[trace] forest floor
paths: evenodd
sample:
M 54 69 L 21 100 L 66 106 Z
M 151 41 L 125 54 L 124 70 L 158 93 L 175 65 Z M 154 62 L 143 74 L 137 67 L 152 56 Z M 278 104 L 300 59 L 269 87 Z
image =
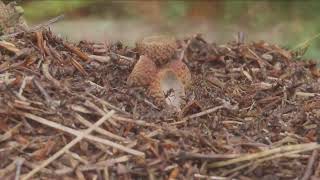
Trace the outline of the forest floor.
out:
M 199 35 L 180 37 L 181 42 L 186 46 L 181 46 L 182 58 L 191 71 L 191 86 L 186 92 L 185 103 L 179 112 L 166 107 L 158 107 L 153 98 L 149 96 L 145 87 L 129 87 L 126 82 L 139 56 L 134 46 L 123 43 L 110 43 L 87 41 L 76 43 L 67 42 L 48 30 L 40 30 L 34 33 L 23 33 L 0 42 L 0 160 L 0 177 L 7 179 L 21 178 L 56 179 L 226 179 L 316 179 L 320 177 L 319 145 L 320 93 L 320 73 L 314 62 L 301 59 L 304 49 L 289 50 L 263 41 L 246 43 L 240 34 L 235 40 L 225 44 L 212 43 Z M 128 31 L 123 31 L 124 36 Z

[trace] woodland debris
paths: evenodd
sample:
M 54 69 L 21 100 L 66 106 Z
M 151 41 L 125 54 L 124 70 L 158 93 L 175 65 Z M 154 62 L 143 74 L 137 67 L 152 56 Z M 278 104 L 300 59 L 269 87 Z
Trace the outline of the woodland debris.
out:
M 0 42 L 0 172 L 3 179 L 26 178 L 59 179 L 66 177 L 77 179 L 91 179 L 101 177 L 112 179 L 149 179 L 186 179 L 191 177 L 201 179 L 209 178 L 214 179 L 257 179 L 278 177 L 284 179 L 319 178 L 319 151 L 320 87 L 319 72 L 314 61 L 296 61 L 294 52 L 263 41 L 248 43 L 231 42 L 224 45 L 209 43 L 198 34 L 181 41 L 182 46 L 176 47 L 178 52 L 183 52 L 178 60 L 185 63 L 192 75 L 181 82 L 191 85 L 185 88 L 180 110 L 175 110 L 166 106 L 157 106 L 157 99 L 149 94 L 148 87 L 130 86 L 127 81 L 140 56 L 135 47 L 127 47 L 114 43 L 107 46 L 101 52 L 101 44 L 83 41 L 75 44 L 65 41 L 46 29 L 41 28 L 32 33 L 27 31 L 17 36 L 11 36 Z M 103 123 L 100 117 L 108 117 Z

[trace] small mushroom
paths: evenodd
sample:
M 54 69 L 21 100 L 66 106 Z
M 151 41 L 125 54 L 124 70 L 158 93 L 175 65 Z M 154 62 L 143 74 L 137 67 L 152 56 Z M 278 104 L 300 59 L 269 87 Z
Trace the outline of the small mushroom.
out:
M 185 87 L 186 88 L 190 87 L 190 86 L 192 83 L 191 77 L 191 73 L 188 67 L 185 63 L 178 59 L 176 59 L 169 61 L 165 66 L 165 68 L 169 68 L 173 70 L 177 75 L 178 77 L 182 82 Z
M 153 82 L 150 84 L 149 88 L 149 92 L 151 96 L 155 98 L 157 104 L 162 104 L 165 102 L 167 105 L 175 107 L 178 110 L 180 110 L 180 106 L 184 103 L 183 97 L 185 96 L 185 90 L 184 86 L 182 82 L 175 72 L 171 69 L 169 68 L 165 68 L 161 70 L 160 70 Z
M 179 112 L 181 105 L 185 103 L 184 99 L 186 90 L 191 84 L 191 74 L 187 66 L 182 61 L 178 60 L 172 60 L 162 68 L 160 70 L 155 78 L 151 83 L 149 87 L 149 91 L 151 96 L 155 98 L 157 104 L 163 104 L 164 102 L 168 105 L 176 108 Z
M 136 47 L 139 54 L 141 55 L 145 55 L 151 58 L 158 65 L 163 65 L 167 63 L 170 59 L 172 59 L 175 54 L 176 50 L 178 47 L 177 40 L 173 37 L 167 36 L 161 35 L 163 36 L 152 36 L 144 38 L 136 43 Z
M 141 55 L 138 61 L 135 65 L 132 71 L 127 80 L 127 84 L 130 86 L 147 86 L 152 82 L 156 75 L 158 71 L 158 69 L 155 64 L 149 57 Z
M 134 67 L 134 68 L 127 81 L 128 85 L 133 86 L 143 86 L 148 87 L 149 93 L 151 96 L 155 98 L 157 104 L 160 105 L 166 104 L 173 107 L 180 112 L 181 105 L 185 103 L 184 98 L 186 94 L 186 89 L 190 87 L 191 83 L 191 73 L 189 69 L 185 63 L 181 60 L 174 57 L 176 50 L 178 46 L 176 40 L 167 36 L 153 36 L 145 38 L 137 43 L 137 49 L 140 54 L 140 58 Z

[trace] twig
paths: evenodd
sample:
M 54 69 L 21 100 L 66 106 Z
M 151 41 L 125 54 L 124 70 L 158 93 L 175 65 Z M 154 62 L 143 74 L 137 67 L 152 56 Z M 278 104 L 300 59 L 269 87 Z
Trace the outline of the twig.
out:
M 270 156 L 250 162 L 244 164 L 240 166 L 235 167 L 237 168 L 232 169 L 229 171 L 223 173 L 223 176 L 225 176 L 234 172 L 244 169 L 244 168 L 252 166 L 254 164 L 258 164 L 262 163 L 266 161 L 272 160 L 277 158 L 286 157 L 290 155 L 296 154 L 308 151 L 313 150 L 317 148 L 319 148 L 319 145 L 318 147 L 308 146 L 309 147 L 302 148 L 300 149 L 287 152 L 284 152 Z
M 100 90 L 105 90 L 105 88 L 104 87 L 97 84 L 89 80 L 84 81 L 89 84 L 91 85 L 89 86 L 94 86 L 96 88 Z
M 21 169 L 22 166 L 24 162 L 24 159 L 22 158 L 18 158 L 16 162 L 16 168 L 17 166 L 16 171 L 15 180 L 19 180 L 20 179 Z
M 77 136 L 81 135 L 82 133 L 78 131 L 68 127 L 62 125 L 45 119 L 32 114 L 28 113 L 21 112 L 20 114 L 30 119 L 47 126 L 57 129 L 61 130 L 74 135 Z M 104 139 L 90 135 L 86 135 L 85 138 L 89 140 L 95 141 L 99 143 L 101 143 L 105 145 L 110 146 L 112 147 L 136 156 L 145 156 L 145 154 L 144 153 L 124 146 L 113 142 L 106 139 Z
M 268 67 L 272 67 L 272 66 L 269 62 L 265 61 L 262 60 L 254 51 L 249 48 L 247 48 L 251 54 L 255 56 L 257 59 L 256 59 L 260 67 L 261 68 L 262 68 L 266 65 L 270 66 Z
M 148 105 L 157 110 L 160 110 L 160 108 L 155 105 L 151 102 L 145 98 L 142 100 Z
M 109 174 L 108 167 L 105 167 L 103 170 L 103 176 L 104 180 L 109 180 Z
M 35 31 L 44 27 L 50 26 L 50 25 L 55 23 L 63 19 L 64 17 L 63 13 L 62 15 L 60 15 L 51 19 L 48 21 L 35 26 L 30 29 L 30 31 Z
M 63 19 L 64 17 L 64 15 L 60 15 L 44 23 L 42 23 L 29 29 L 27 32 L 33 32 L 38 30 L 44 27 L 49 26 L 52 24 L 57 22 Z M 0 39 L 5 39 L 14 37 L 19 35 L 27 31 L 19 31 L 11 34 L 0 36 Z
M 122 156 L 115 158 L 108 159 L 104 161 L 99 162 L 95 164 L 89 164 L 81 166 L 79 166 L 79 169 L 82 171 L 87 171 L 101 169 L 105 169 L 103 168 L 112 166 L 117 163 L 121 163 L 129 161 L 130 157 L 131 156 L 125 155 L 123 156 Z
M 188 152 L 180 152 L 180 153 L 176 155 L 178 157 L 182 159 L 196 159 L 211 160 L 228 159 L 236 158 L 242 156 L 239 154 L 204 154 Z
M 90 60 L 90 59 L 87 54 L 86 54 L 76 47 L 75 47 L 64 42 L 61 43 L 71 52 L 75 54 L 81 59 L 86 62 Z
M 0 177 L 4 177 L 11 172 L 13 172 L 16 166 L 16 164 L 18 161 L 18 159 L 15 159 L 15 160 L 5 167 L 2 167 L 0 170 Z
M 225 177 L 217 176 L 211 176 L 198 174 L 194 174 L 194 177 L 197 178 L 202 179 L 217 180 L 229 180 L 229 178 Z M 232 180 L 233 180 L 235 179 L 230 179 Z
M 113 56 L 111 55 L 117 56 L 118 56 L 118 57 L 131 62 L 134 62 L 134 59 L 129 57 L 123 56 L 113 52 L 110 52 L 109 55 Z
M 42 94 L 44 97 L 47 103 L 50 103 L 52 100 L 48 93 L 47 93 L 43 87 L 40 83 L 40 82 L 35 79 L 33 79 L 33 81 L 36 86 Z
M 117 121 L 127 122 L 135 124 L 142 126 L 156 127 L 159 128 L 161 127 L 155 124 L 146 122 L 142 120 L 136 120 L 132 119 L 119 116 L 115 115 L 113 115 L 112 118 L 113 119 Z
M 35 33 L 37 44 L 37 46 L 39 50 L 42 55 L 44 54 L 44 42 L 43 35 L 42 31 L 39 31 L 35 32 Z
M 69 155 L 73 157 L 71 158 L 73 158 L 84 164 L 88 164 L 90 163 L 86 160 L 82 158 L 77 154 L 73 152 L 72 152 L 69 150 L 68 150 L 64 153 L 70 154 Z
M 295 95 L 305 97 L 311 97 L 320 96 L 320 93 L 315 93 L 301 92 L 296 92 Z
M 119 121 L 132 123 L 137 125 L 151 127 L 155 127 L 159 128 L 161 127 L 155 124 L 146 122 L 142 120 L 135 120 L 128 117 L 124 117 L 116 115 L 113 115 L 112 118 L 114 120 Z M 118 111 L 120 111 L 123 113 L 131 116 L 131 114 L 120 109 L 109 103 L 108 102 L 101 99 L 89 93 L 86 94 L 97 100 L 102 104 L 107 106 L 111 109 Z M 86 99 L 88 103 L 86 104 L 90 107 L 94 109 L 100 113 L 106 113 L 94 104 L 92 102 L 88 101 L 88 99 L 83 96 L 79 95 L 76 96 Z
M 22 123 L 17 124 L 15 127 L 9 129 L 8 131 L 7 129 L 5 133 L 0 135 L 0 143 L 7 140 L 8 139 L 10 139 L 15 131 L 17 131 L 22 125 Z
M 126 115 L 132 116 L 131 115 L 131 114 L 125 111 L 124 111 L 121 109 L 102 99 L 97 97 L 90 93 L 88 93 L 86 94 L 98 101 L 102 104 L 106 106 L 111 109 L 115 110 Z
M 60 85 L 60 82 L 53 77 L 51 75 L 49 71 L 49 66 L 50 62 L 48 61 L 47 61 L 43 63 L 42 66 L 42 70 L 43 74 L 48 80 L 52 81 L 52 82 L 55 86 L 60 87 L 61 83 Z
M 188 121 L 189 120 L 193 119 L 197 117 L 199 117 L 215 112 L 220 109 L 224 108 L 226 106 L 220 105 L 222 106 L 219 106 L 209 109 L 203 111 L 195 114 L 190 115 L 184 118 L 180 121 L 172 123 L 169 124 L 171 125 L 177 125 L 182 124 Z
M 25 87 L 27 83 L 28 82 L 33 79 L 33 76 L 28 76 L 24 78 L 21 85 L 18 93 L 17 96 L 21 97 L 23 93 Z
M 97 121 L 94 125 L 90 127 L 82 133 L 81 133 L 73 140 L 65 146 L 60 150 L 53 155 L 42 163 L 42 164 L 38 166 L 21 179 L 23 180 L 26 180 L 30 178 L 43 168 L 45 167 L 63 154 L 73 146 L 82 140 L 85 136 L 89 135 L 92 131 L 98 127 L 108 119 L 116 112 L 112 110 L 110 112 Z
M 315 171 L 313 176 L 318 177 L 320 177 L 320 162 L 319 160 L 315 168 Z
M 301 179 L 302 180 L 308 180 L 312 174 L 312 170 L 315 162 L 318 156 L 318 150 L 313 150 L 313 152 L 309 159 L 307 166 L 307 167 L 303 176 Z
M 244 155 L 240 157 L 233 159 L 225 161 L 216 162 L 209 164 L 208 165 L 209 168 L 213 168 L 222 167 L 233 164 L 245 161 L 253 160 L 256 159 L 272 155 L 273 154 L 279 153 L 283 153 L 288 151 L 305 150 L 310 150 L 320 148 L 320 145 L 316 143 L 307 143 L 305 144 L 289 145 L 267 150 L 260 152 L 257 153 Z
M 102 63 L 106 63 L 110 62 L 111 58 L 108 56 L 104 56 L 92 55 L 88 55 L 88 57 L 92 60 L 98 61 L 98 62 Z
M 96 111 L 101 115 L 104 115 L 105 113 L 105 111 L 101 109 L 96 105 L 90 101 L 88 100 L 86 100 L 84 104 L 86 106 Z M 108 122 L 114 126 L 116 127 L 120 127 L 119 124 L 118 124 L 111 119 L 109 119 Z
M 112 139 L 128 142 L 130 142 L 130 140 L 129 140 L 117 135 L 105 130 L 106 129 L 103 129 L 99 127 L 95 129 L 97 132 L 110 138 L 114 138 Z M 74 115 L 77 120 L 86 126 L 90 127 L 91 125 L 92 127 L 92 123 L 88 121 L 83 117 L 80 114 L 76 113 L 74 114 L 76 115 Z
M 85 70 L 81 64 L 72 57 L 70 57 L 71 64 L 79 71 L 82 75 L 87 76 L 88 74 Z
M 70 109 L 72 109 L 74 111 L 86 114 L 96 114 L 91 110 L 90 110 L 86 107 L 84 107 L 80 105 L 72 104 L 73 105 L 69 105 Z M 96 113 L 97 115 L 99 114 L 97 113 Z

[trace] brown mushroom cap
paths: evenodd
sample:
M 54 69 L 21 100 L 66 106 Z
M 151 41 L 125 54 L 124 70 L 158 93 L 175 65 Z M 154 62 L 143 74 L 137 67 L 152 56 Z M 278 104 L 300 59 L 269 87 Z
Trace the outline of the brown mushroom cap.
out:
M 144 38 L 136 43 L 136 48 L 140 55 L 145 55 L 149 57 L 153 60 L 154 60 L 156 64 L 161 65 L 166 64 L 174 55 L 178 46 L 176 39 L 174 37 L 166 36 L 152 36 Z
M 149 86 L 149 94 L 155 98 L 157 104 L 160 105 L 166 104 L 174 107 L 179 111 L 181 106 L 184 102 L 184 98 L 186 89 L 191 85 L 191 73 L 189 69 L 185 63 L 178 59 L 174 59 L 173 57 L 175 50 L 172 45 L 174 40 L 170 40 L 166 39 L 166 41 L 162 40 L 161 41 L 162 37 L 150 37 L 143 40 L 143 43 L 137 43 L 137 47 L 144 50 L 144 55 L 141 55 L 138 61 L 128 79 L 128 84 L 134 86 Z M 161 66 L 160 67 L 155 64 L 161 62 Z
M 127 84 L 130 86 L 148 86 L 153 80 L 155 78 L 158 71 L 158 70 L 155 64 L 151 59 L 146 56 L 140 56 L 139 60 L 138 61 L 135 65 L 132 71 L 127 80 Z

